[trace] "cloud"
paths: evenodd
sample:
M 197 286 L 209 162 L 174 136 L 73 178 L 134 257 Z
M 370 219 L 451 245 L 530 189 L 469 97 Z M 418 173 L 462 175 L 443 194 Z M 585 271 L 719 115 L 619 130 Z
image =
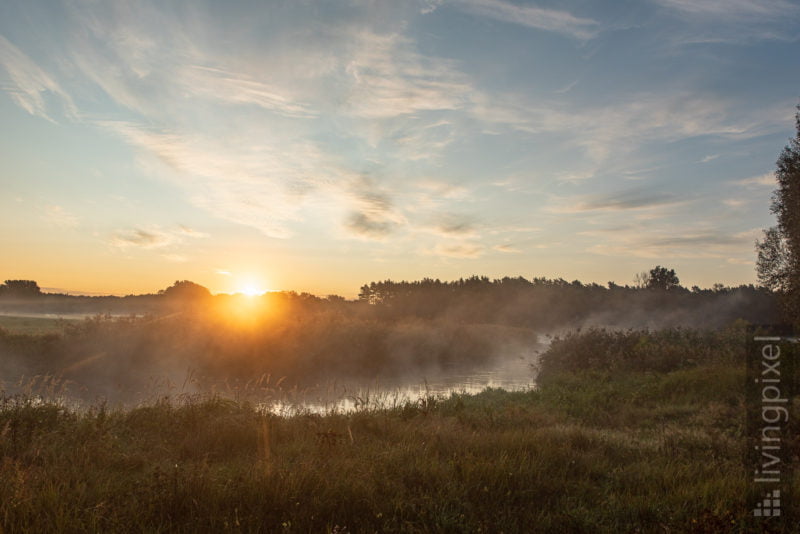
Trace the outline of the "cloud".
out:
M 493 246 L 493 250 L 504 253 L 508 253 L 512 254 L 521 253 L 522 251 L 510 244 L 502 244 Z
M 182 70 L 182 75 L 179 79 L 184 90 L 196 96 L 212 99 L 216 99 L 229 104 L 240 104 L 253 105 L 293 118 L 311 118 L 315 114 L 305 105 L 294 101 L 288 96 L 281 94 L 282 90 L 243 74 L 222 69 L 193 65 Z
M 4 37 L 0 34 L 0 63 L 9 76 L 11 84 L 4 87 L 14 102 L 23 109 L 32 115 L 52 120 L 47 111 L 48 107 L 44 97 L 48 93 L 59 96 L 70 114 L 75 115 L 76 109 L 71 99 L 62 89 L 56 81 L 38 66 L 34 61 L 21 51 Z
M 53 225 L 63 228 L 73 228 L 78 226 L 79 222 L 78 217 L 70 213 L 62 207 L 57 205 L 52 205 L 45 208 L 44 218 Z
M 360 177 L 351 187 L 349 198 L 355 209 L 346 218 L 344 225 L 351 235 L 358 237 L 380 240 L 388 236 L 400 226 L 406 223 L 405 218 L 395 209 L 389 196 L 386 192 L 379 189 L 373 181 L 365 177 Z
M 345 223 L 346 228 L 356 235 L 376 239 L 381 239 L 386 237 L 393 231 L 395 224 L 391 221 L 370 213 L 355 212 L 350 214 Z
M 517 173 L 498 179 L 493 180 L 489 182 L 489 185 L 499 188 L 507 192 L 512 193 L 529 192 L 532 185 L 535 181 L 535 176 L 532 176 L 533 173 L 527 173 L 521 174 Z
M 627 95 L 621 102 L 594 107 L 569 107 L 557 101 L 526 102 L 523 98 L 512 95 L 492 98 L 479 93 L 473 96 L 473 104 L 468 111 L 478 120 L 532 135 L 562 136 L 564 143 L 580 148 L 589 159 L 596 164 L 625 158 L 648 143 L 672 142 L 705 136 L 734 140 L 743 140 L 782 130 L 785 126 L 791 104 L 743 111 L 741 105 L 732 100 L 709 94 L 670 94 L 646 93 Z M 583 168 L 577 175 L 584 175 L 591 172 Z
M 578 80 L 575 80 L 560 88 L 553 91 L 553 93 L 558 94 L 563 94 L 567 93 L 573 89 L 578 83 Z
M 432 13 L 441 6 L 444 0 L 420 0 L 421 7 L 420 10 L 421 13 L 424 14 Z
M 712 154 L 704 157 L 698 162 L 703 163 L 707 163 L 716 159 L 721 155 L 717 154 Z
M 457 236 L 464 237 L 476 235 L 476 226 L 473 218 L 465 215 L 450 213 L 438 215 L 431 229 L 436 233 L 443 236 Z
M 501 0 L 456 0 L 453 5 L 470 13 L 504 22 L 544 31 L 552 32 L 576 39 L 585 40 L 592 38 L 599 32 L 599 22 L 588 18 L 576 17 L 569 12 L 532 6 L 522 6 Z
M 542 231 L 540 227 L 513 225 L 497 226 L 492 228 L 487 233 L 494 235 L 504 233 L 530 233 Z
M 642 210 L 682 204 L 689 200 L 680 198 L 671 193 L 653 191 L 646 189 L 633 189 L 614 193 L 585 197 L 577 202 L 560 200 L 556 205 L 551 206 L 550 210 L 557 213 L 574 213 L 596 211 L 606 211 L 613 212 L 633 210 Z
M 655 228 L 645 233 L 640 228 L 632 227 L 604 233 L 603 242 L 588 247 L 587 252 L 605 256 L 634 257 L 664 260 L 672 258 L 703 258 L 724 259 L 752 251 L 753 244 L 758 228 L 741 232 L 728 232 L 719 229 L 699 230 L 688 228 L 677 228 L 673 226 L 668 230 Z
M 183 225 L 171 230 L 164 230 L 158 227 L 153 227 L 146 229 L 139 227 L 117 231 L 111 236 L 110 243 L 114 246 L 123 249 L 129 248 L 150 249 L 160 249 L 181 244 L 185 238 L 203 238 L 209 236 L 201 232 L 197 232 Z M 185 261 L 183 256 L 176 253 L 165 253 L 164 257 L 172 261 Z
M 211 236 L 206 233 L 198 231 L 184 225 L 179 225 L 176 230 L 176 234 L 185 236 L 193 238 L 206 238 Z
M 416 161 L 440 157 L 444 151 L 456 138 L 456 132 L 452 123 L 443 120 L 428 124 L 423 121 L 405 121 L 397 130 L 388 132 L 383 136 L 392 144 L 392 148 L 396 151 L 396 156 L 407 161 Z
M 460 243 L 454 244 L 440 243 L 435 246 L 432 253 L 435 255 L 440 256 L 465 259 L 474 259 L 482 256 L 484 252 L 484 248 L 482 245 L 474 243 Z
M 742 242 L 742 238 L 735 235 L 729 235 L 714 233 L 703 233 L 699 234 L 693 234 L 681 236 L 675 236 L 656 238 L 648 241 L 654 247 L 669 247 L 687 245 L 707 247 L 717 245 L 727 245 L 738 244 Z
M 449 121 L 424 115 L 429 112 L 454 111 L 469 105 L 472 86 L 453 61 L 419 54 L 411 40 L 396 32 L 377 32 L 353 23 L 332 23 L 296 43 L 285 61 L 278 54 L 259 54 L 260 66 L 276 66 L 268 71 L 248 61 L 205 50 L 206 46 L 181 25 L 168 37 L 151 29 L 162 24 L 149 7 L 143 7 L 139 19 L 128 21 L 111 7 L 90 13 L 79 9 L 75 18 L 103 46 L 93 46 L 79 39 L 73 58 L 81 71 L 119 104 L 138 113 L 134 120 L 94 120 L 96 125 L 119 136 L 139 151 L 141 164 L 151 173 L 165 175 L 184 190 L 192 203 L 217 217 L 256 228 L 271 238 L 292 237 L 295 223 L 324 212 L 312 208 L 334 204 L 350 212 L 344 223 L 354 237 L 382 238 L 405 221 L 399 209 L 383 210 L 371 199 L 352 194 L 351 185 L 364 166 L 364 156 L 349 162 L 341 149 L 349 143 L 370 152 L 380 150 L 379 160 L 416 161 L 435 160 L 455 138 L 455 129 Z M 285 65 L 294 61 L 304 66 L 320 54 L 327 58 L 301 74 Z M 274 115 L 268 120 L 253 114 L 254 107 Z M 336 216 L 337 208 L 324 213 Z
M 560 172 L 556 174 L 556 177 L 559 182 L 570 183 L 578 183 L 583 181 L 588 180 L 594 177 L 596 173 L 593 171 L 585 171 L 581 172 Z
M 797 4 L 783 0 L 656 0 L 656 3 L 683 19 L 684 26 L 670 38 L 675 45 L 718 43 L 745 43 L 751 40 L 763 40 L 794 41 L 798 38 L 797 25 L 800 8 Z
M 473 198 L 474 190 L 458 183 L 453 183 L 443 180 L 423 178 L 409 183 L 407 188 L 401 195 L 406 213 L 413 213 L 420 221 L 435 218 L 438 214 L 454 205 L 459 205 Z M 433 214 L 428 217 L 424 214 Z
M 455 200 L 463 199 L 469 195 L 470 190 L 462 185 L 434 179 L 421 179 L 412 184 L 417 188 L 423 191 L 425 195 L 442 199 Z
M 189 258 L 183 255 L 179 254 L 165 254 L 161 256 L 168 261 L 175 263 L 184 263 L 189 261 Z
M 783 0 L 657 0 L 658 4 L 692 16 L 701 16 L 716 19 L 721 19 L 758 20 L 777 20 L 788 15 L 797 14 L 798 6 Z
M 748 200 L 737 198 L 728 198 L 721 200 L 723 204 L 729 207 L 738 208 L 746 204 Z
M 399 34 L 379 34 L 365 29 L 349 30 L 348 38 L 351 42 L 347 46 L 349 57 L 345 70 L 348 76 L 346 98 L 341 110 L 361 118 L 376 119 L 396 117 L 429 111 L 457 110 L 466 107 L 473 89 L 466 76 L 458 71 L 454 62 L 439 58 L 422 56 L 415 51 L 410 40 Z
M 766 186 L 775 187 L 777 184 L 774 172 L 764 174 L 736 181 L 735 184 L 741 186 L 749 188 L 753 188 Z
M 114 234 L 111 241 L 113 245 L 121 248 L 134 247 L 148 249 L 164 247 L 174 242 L 173 236 L 157 230 L 144 230 L 139 228 L 135 228 L 131 230 L 119 231 Z
M 246 21 L 233 9 L 217 21 L 201 8 L 188 7 L 186 21 L 155 2 L 123 3 L 69 2 L 66 8 L 63 48 L 53 46 L 53 69 L 47 73 L 4 38 L 0 43 L 0 63 L 8 70 L 18 106 L 45 117 L 52 95 L 68 99 L 58 80 L 82 105 L 80 120 L 112 133 L 135 150 L 144 170 L 179 187 L 190 202 L 213 216 L 253 228 L 272 238 L 286 238 L 306 229 L 302 222 L 322 221 L 322 225 L 347 238 L 406 241 L 419 237 L 432 240 L 429 246 L 443 256 L 474 257 L 512 245 L 464 242 L 479 233 L 518 243 L 517 236 L 502 235 L 500 227 L 453 214 L 475 210 L 478 201 L 490 211 L 512 199 L 506 192 L 544 193 L 558 177 L 557 190 L 609 176 L 608 167 L 653 164 L 638 155 L 654 145 L 669 159 L 670 143 L 700 137 L 737 141 L 785 129 L 789 105 L 742 106 L 736 99 L 686 88 L 681 94 L 661 85 L 652 91 L 611 93 L 585 100 L 568 85 L 559 90 L 530 91 L 530 80 L 506 79 L 488 80 L 482 63 L 445 57 L 450 49 L 424 37 L 415 42 L 414 20 L 332 8 L 297 25 L 294 10 Z M 431 0 L 411 5 L 429 13 L 441 5 L 440 16 L 455 9 L 488 19 L 586 41 L 604 29 L 599 22 L 564 11 L 502 0 Z M 672 193 L 638 189 L 559 200 L 549 211 L 637 218 L 661 215 L 668 208 L 689 202 Z M 157 249 L 167 254 L 193 236 L 188 230 L 133 227 L 113 235 L 119 246 Z M 487 153 L 502 144 L 507 159 L 497 166 L 499 190 L 487 191 L 485 172 L 465 167 L 483 155 L 483 132 L 500 134 L 485 145 Z M 553 167 L 530 174 L 530 168 L 552 157 Z M 681 14 L 696 9 L 674 0 L 670 9 Z M 512 28 L 490 23 L 496 32 Z M 538 205 L 524 217 L 535 217 Z
M 291 235 L 287 223 L 298 219 L 302 198 L 322 185 L 325 179 L 339 174 L 322 153 L 310 142 L 285 140 L 266 132 L 251 132 L 257 139 L 234 137 L 222 140 L 197 132 L 190 134 L 153 129 L 129 122 L 103 122 L 102 126 L 122 137 L 172 171 L 171 178 L 183 187 L 194 204 L 221 218 L 256 228 L 271 237 L 286 238 Z

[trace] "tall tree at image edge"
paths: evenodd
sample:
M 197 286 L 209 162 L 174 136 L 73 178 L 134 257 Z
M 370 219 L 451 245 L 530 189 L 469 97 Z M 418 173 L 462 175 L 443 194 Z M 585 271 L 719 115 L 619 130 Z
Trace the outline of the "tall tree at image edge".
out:
M 757 260 L 756 267 L 759 283 L 770 290 L 778 292 L 782 297 L 785 319 L 796 326 L 800 325 L 800 256 L 800 105 L 795 115 L 796 134 L 783 149 L 777 161 L 775 175 L 777 187 L 772 196 L 771 212 L 776 215 L 777 224 L 764 231 L 763 239 L 756 241 Z

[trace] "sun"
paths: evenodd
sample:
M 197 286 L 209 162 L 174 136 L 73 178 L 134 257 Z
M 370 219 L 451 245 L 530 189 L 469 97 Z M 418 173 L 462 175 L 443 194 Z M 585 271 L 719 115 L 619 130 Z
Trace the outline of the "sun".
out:
M 246 284 L 242 286 L 237 292 L 247 296 L 252 297 L 263 295 L 266 291 L 262 289 L 256 285 L 252 284 Z
M 233 294 L 238 294 L 249 297 L 257 297 L 263 295 L 268 291 L 265 287 L 264 281 L 260 276 L 244 276 L 238 277 L 234 280 L 233 289 Z
M 214 308 L 215 312 L 224 323 L 231 328 L 247 331 L 257 329 L 265 324 L 265 322 L 277 316 L 280 312 L 269 297 L 270 291 L 260 278 L 245 278 L 235 280 L 227 293 L 220 294 L 217 304 Z

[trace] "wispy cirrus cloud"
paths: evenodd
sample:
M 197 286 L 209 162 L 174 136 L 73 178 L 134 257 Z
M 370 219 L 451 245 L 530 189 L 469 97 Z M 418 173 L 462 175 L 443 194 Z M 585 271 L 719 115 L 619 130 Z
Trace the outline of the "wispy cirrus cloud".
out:
M 181 199 L 217 218 L 254 228 L 270 238 L 321 239 L 311 231 L 342 239 L 372 240 L 376 249 L 388 243 L 402 250 L 464 259 L 532 250 L 533 244 L 511 226 L 557 233 L 574 224 L 600 225 L 620 218 L 661 222 L 685 214 L 693 193 L 676 181 L 675 189 L 626 189 L 634 179 L 654 178 L 664 188 L 682 147 L 695 146 L 690 161 L 708 163 L 720 153 L 727 157 L 705 168 L 710 178 L 738 155 L 747 140 L 787 130 L 794 103 L 715 89 L 734 79 L 707 79 L 693 70 L 698 58 L 670 57 L 670 83 L 646 80 L 631 70 L 615 71 L 619 58 L 601 57 L 608 42 L 587 42 L 607 30 L 603 23 L 580 12 L 533 0 L 423 0 L 422 9 L 433 16 L 419 16 L 419 3 L 373 2 L 358 11 L 348 4 L 307 9 L 313 3 L 289 3 L 275 12 L 235 2 L 222 14 L 190 1 L 168 10 L 156 1 L 134 3 L 64 2 L 57 38 L 39 45 L 10 30 L 0 43 L 0 62 L 8 76 L 4 87 L 18 107 L 38 116 L 54 116 L 54 103 L 76 101 L 80 108 L 70 120 L 114 135 L 136 152 L 140 174 L 158 178 L 142 191 L 153 191 L 163 181 L 182 192 Z M 674 37 L 726 38 L 755 20 L 759 33 L 772 29 L 791 36 L 781 19 L 795 17 L 785 1 L 705 1 L 655 0 L 635 11 Z M 152 250 L 180 262 L 180 244 L 200 235 L 184 229 L 130 225 L 112 236 L 119 248 Z M 743 246 L 712 241 L 716 228 L 684 229 L 688 241 L 671 242 L 656 226 L 648 251 L 695 251 L 704 244 L 710 247 Z M 637 61 L 653 60 L 637 31 L 615 34 Z M 722 220 L 742 205 L 743 191 L 732 189 L 710 208 Z M 595 245 L 622 252 L 631 243 L 612 237 Z M 448 25 L 472 15 L 474 37 Z M 739 182 L 742 187 L 761 187 L 773 184 L 757 177 Z M 475 37 L 487 46 L 479 51 L 459 40 Z
M 241 73 L 234 72 L 219 68 L 206 67 L 193 65 L 183 69 L 180 82 L 185 91 L 199 97 L 218 100 L 222 102 L 237 105 L 252 105 L 293 118 L 306 118 L 314 116 L 314 112 L 307 106 L 290 98 L 280 89 Z
M 637 188 L 611 193 L 586 196 L 576 198 L 559 198 L 549 207 L 550 211 L 557 213 L 604 212 L 621 212 L 633 210 L 646 210 L 684 204 L 690 200 L 676 196 L 672 193 L 655 191 L 643 188 Z
M 278 139 L 273 143 L 242 138 L 223 140 L 211 138 L 199 133 L 187 134 L 148 128 L 133 122 L 101 122 L 103 127 L 119 135 L 151 157 L 174 172 L 174 178 L 194 204 L 222 218 L 259 229 L 268 236 L 283 238 L 291 235 L 286 223 L 297 219 L 302 197 L 324 181 L 325 171 L 324 157 L 312 143 L 299 141 L 295 142 Z
M 453 0 L 450 4 L 467 12 L 503 22 L 522 26 L 538 30 L 556 33 L 580 40 L 585 40 L 594 37 L 599 32 L 600 26 L 599 22 L 589 18 L 575 16 L 566 11 L 539 7 L 532 5 L 520 5 L 502 0 Z M 426 6 L 428 12 L 433 11 L 433 6 Z
M 774 172 L 764 174 L 736 181 L 735 184 L 743 187 L 750 188 L 763 187 L 768 186 L 775 187 L 777 184 Z
M 257 228 L 269 237 L 285 238 L 292 235 L 291 225 L 303 219 L 303 213 L 313 202 L 338 202 L 350 211 L 341 221 L 352 236 L 382 239 L 404 221 L 401 209 L 384 210 L 374 199 L 352 194 L 351 185 L 359 171 L 328 146 L 315 140 L 320 134 L 342 137 L 382 152 L 381 156 L 404 161 L 434 159 L 446 149 L 456 134 L 449 121 L 424 117 L 425 113 L 458 110 L 468 105 L 472 86 L 453 61 L 419 55 L 410 39 L 396 32 L 378 32 L 351 24 L 330 24 L 320 31 L 327 47 L 320 49 L 319 35 L 299 44 L 288 55 L 301 64 L 321 51 L 328 58 L 301 75 L 287 75 L 285 65 L 264 75 L 264 69 L 217 52 L 209 55 L 184 26 L 163 34 L 152 30 L 162 24 L 151 5 L 143 5 L 135 18 L 125 17 L 113 6 L 96 10 L 76 9 L 73 20 L 83 28 L 69 55 L 80 71 L 118 104 L 138 114 L 136 120 L 97 120 L 93 123 L 119 136 L 139 151 L 143 165 L 150 171 L 167 168 L 193 204 L 221 218 Z M 274 115 L 271 120 L 252 116 L 254 108 Z M 263 60 L 265 66 L 277 61 L 267 54 Z M 219 106 L 227 107 L 220 115 Z
M 493 246 L 493 250 L 503 253 L 510 254 L 518 254 L 522 252 L 520 249 L 511 244 L 502 244 Z
M 742 113 L 735 100 L 726 100 L 710 94 L 672 94 L 645 93 L 629 95 L 621 102 L 600 106 L 575 109 L 557 101 L 545 102 L 528 102 L 521 98 L 509 95 L 500 103 L 481 94 L 474 95 L 470 113 L 482 121 L 533 135 L 559 135 L 564 137 L 565 142 L 580 148 L 594 165 L 603 164 L 612 159 L 620 159 L 630 155 L 649 142 L 671 142 L 693 138 L 708 137 L 732 140 L 742 140 L 780 131 L 785 125 L 791 106 L 776 106 Z M 584 169 L 576 174 L 582 175 L 594 173 Z
M 55 226 L 63 228 L 74 228 L 78 226 L 79 222 L 79 218 L 61 206 L 56 205 L 46 206 L 44 213 L 44 219 Z
M 699 230 L 691 228 L 653 228 L 645 233 L 635 226 L 624 229 L 619 228 L 596 232 L 585 232 L 584 235 L 602 237 L 602 242 L 587 247 L 587 252 L 600 255 L 623 257 L 633 257 L 664 260 L 679 258 L 710 258 L 719 259 L 740 258 L 743 251 L 749 253 L 760 229 L 754 229 L 738 232 L 725 231 L 709 228 Z
M 5 90 L 16 104 L 32 115 L 51 120 L 45 96 L 49 93 L 60 98 L 69 113 L 74 115 L 77 111 L 70 97 L 50 75 L 42 69 L 30 58 L 0 34 L 0 64 L 5 70 L 9 78 Z
M 797 24 L 800 20 L 800 5 L 786 0 L 654 0 L 657 4 L 681 18 L 686 25 L 669 39 L 675 44 L 742 43 L 752 40 L 796 41 L 800 36 L 797 30 Z
M 485 247 L 481 244 L 469 242 L 449 243 L 438 243 L 429 253 L 433 255 L 438 256 L 462 259 L 473 259 L 481 257 L 485 251 Z
M 374 119 L 397 117 L 419 112 L 463 109 L 469 102 L 469 96 L 474 89 L 467 78 L 455 68 L 455 63 L 445 59 L 423 56 L 415 51 L 410 40 L 399 34 L 380 34 L 363 29 L 354 31 L 348 30 L 347 44 L 343 47 L 350 52 L 344 72 L 349 76 L 346 100 L 343 104 L 343 111 L 363 118 Z
M 796 14 L 800 9 L 796 4 L 783 0 L 656 0 L 658 4 L 694 16 L 712 17 L 716 20 L 723 19 L 737 19 L 753 21 L 755 19 L 776 20 L 791 14 Z
M 174 243 L 175 240 L 173 235 L 156 229 L 146 230 L 139 228 L 134 229 L 119 231 L 114 234 L 111 239 L 111 244 L 117 247 L 122 248 L 134 247 L 148 249 L 164 247 Z
M 184 225 L 179 225 L 175 230 L 176 235 L 184 236 L 192 238 L 207 238 L 211 236 L 207 233 L 198 231 Z
M 115 231 L 109 239 L 110 244 L 121 249 L 133 248 L 144 249 L 162 249 L 183 243 L 185 237 L 196 239 L 209 237 L 207 233 L 197 232 L 183 225 L 180 225 L 172 229 L 163 229 L 157 226 L 152 226 L 147 228 L 137 227 Z M 176 253 L 171 253 L 172 261 L 183 261 L 174 259 L 182 256 Z

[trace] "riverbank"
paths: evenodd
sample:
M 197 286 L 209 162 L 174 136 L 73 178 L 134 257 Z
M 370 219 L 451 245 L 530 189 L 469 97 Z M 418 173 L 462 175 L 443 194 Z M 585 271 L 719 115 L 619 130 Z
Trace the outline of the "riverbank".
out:
M 452 395 L 448 398 L 425 397 L 391 409 L 279 417 L 254 409 L 254 405 L 217 398 L 186 397 L 129 410 L 107 410 L 102 404 L 81 415 L 53 405 L 6 399 L 0 418 L 0 526 L 6 532 L 122 531 L 161 532 L 652 532 L 747 532 L 754 525 L 744 501 L 750 489 L 742 461 L 743 369 L 724 346 L 701 361 L 684 362 L 676 368 L 657 371 L 590 363 L 584 370 L 564 372 L 565 357 L 558 366 L 544 358 L 543 381 L 537 391 L 517 392 L 487 390 L 477 395 Z M 574 353 L 612 338 L 585 334 L 551 347 L 551 361 L 564 349 Z M 670 353 L 666 337 L 646 339 L 640 336 L 632 346 L 654 344 L 649 353 Z M 674 338 L 673 348 L 687 338 Z

